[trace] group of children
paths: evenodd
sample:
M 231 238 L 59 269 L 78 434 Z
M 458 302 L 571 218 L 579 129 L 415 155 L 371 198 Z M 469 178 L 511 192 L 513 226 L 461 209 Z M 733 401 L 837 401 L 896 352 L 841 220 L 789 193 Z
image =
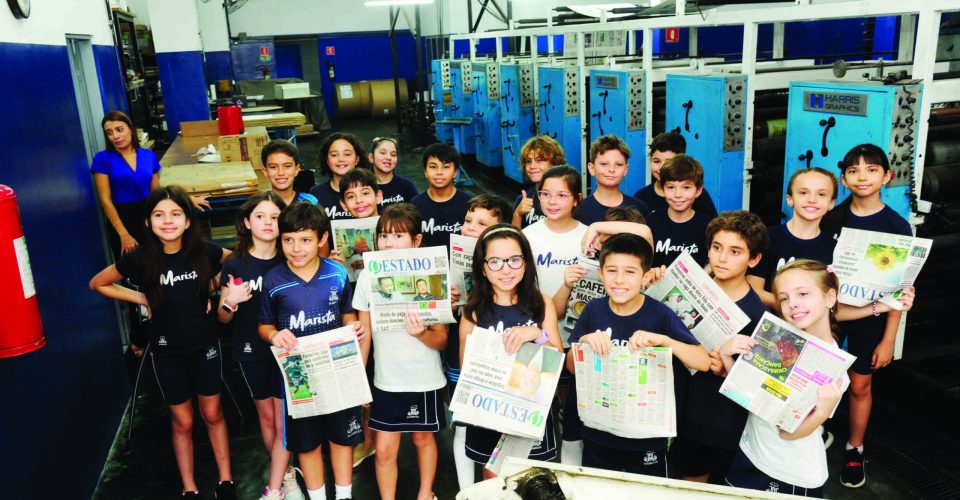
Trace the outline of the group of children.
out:
M 870 374 L 890 362 L 899 314 L 878 303 L 856 309 L 837 303 L 838 282 L 830 267 L 835 234 L 843 227 L 907 233 L 911 227 L 880 201 L 880 189 L 890 178 L 886 157 L 875 145 L 858 146 L 845 157 L 841 179 L 852 195 L 834 209 L 838 185 L 833 173 L 817 168 L 800 171 L 790 179 L 787 201 L 795 210 L 788 223 L 767 229 L 756 215 L 742 210 L 718 214 L 703 187 L 703 167 L 686 154 L 680 134 L 661 134 L 651 146 L 654 183 L 630 197 L 618 189 L 629 170 L 630 151 L 619 137 L 601 136 L 589 149 L 592 195 L 583 197 L 580 172 L 564 163 L 563 149 L 550 137 L 536 136 L 525 145 L 519 157 L 532 186 L 510 203 L 491 194 L 471 197 L 453 185 L 461 163 L 457 150 L 444 143 L 428 146 L 421 157 L 429 189 L 419 194 L 411 181 L 394 174 L 399 146 L 394 138 L 375 138 L 368 156 L 355 136 L 335 132 L 323 143 L 320 167 L 330 180 L 303 194 L 292 187 L 301 167 L 297 148 L 285 140 L 271 141 L 262 151 L 263 170 L 273 189 L 253 196 L 241 206 L 236 222 L 238 242 L 234 253 L 201 240 L 188 195 L 177 186 L 155 189 L 147 202 L 146 225 L 150 234 L 140 247 L 93 277 L 90 287 L 108 297 L 146 307 L 150 315 L 150 357 L 164 400 L 170 406 L 174 448 L 185 496 L 199 495 L 193 476 L 192 397 L 196 395 L 219 468 L 218 498 L 234 498 L 227 433 L 219 399 L 222 366 L 215 320 L 232 325 L 233 356 L 256 404 L 263 441 L 271 464 L 263 499 L 304 499 L 291 464 L 294 452 L 310 499 L 326 499 L 322 445 L 328 444 L 337 500 L 352 497 L 352 468 L 373 453 L 380 497 L 397 498 L 397 457 L 402 434 L 411 433 L 419 466 L 418 500 L 431 500 L 439 452 L 434 434 L 448 426 L 443 403 L 455 391 L 467 339 L 476 325 L 503 333 L 505 351 L 514 352 L 526 341 L 562 349 L 578 341 L 604 356 L 614 344 L 634 350 L 651 346 L 671 346 L 675 359 L 678 438 L 626 439 L 585 425 L 577 418 L 575 385 L 565 376 L 559 396 L 562 445 L 558 446 L 553 415 L 529 458 L 562 462 L 667 477 L 675 466 L 684 479 L 820 497 L 828 474 L 821 425 L 832 413 L 848 383 L 851 387 L 851 429 L 841 481 L 852 488 L 864 484 L 862 442 L 870 410 Z M 455 312 L 459 324 L 427 326 L 410 311 L 401 330 L 373 331 L 370 312 L 374 294 L 385 293 L 364 270 L 350 283 L 340 252 L 330 249 L 330 219 L 377 217 L 376 250 L 448 246 L 451 233 L 477 238 L 470 291 L 451 289 L 451 299 L 467 299 Z M 844 341 L 858 360 L 847 378 L 820 387 L 816 407 L 793 434 L 786 433 L 749 414 L 717 391 L 736 356 L 750 351 L 754 327 L 768 307 L 789 322 L 826 342 Z M 286 412 L 280 373 L 268 346 L 294 349 L 298 338 L 352 324 L 371 380 L 372 404 L 330 414 L 293 420 Z M 684 250 L 709 270 L 718 285 L 752 322 L 718 349 L 708 353 L 673 310 L 642 293 Z M 455 422 L 453 455 L 461 489 L 475 482 L 475 463 L 486 463 L 498 442 L 499 432 Z M 559 328 L 571 290 L 585 273 L 579 259 L 595 252 L 606 295 L 587 304 L 565 340 Z M 116 283 L 125 278 L 139 287 L 138 291 Z M 909 308 L 912 290 L 903 299 Z

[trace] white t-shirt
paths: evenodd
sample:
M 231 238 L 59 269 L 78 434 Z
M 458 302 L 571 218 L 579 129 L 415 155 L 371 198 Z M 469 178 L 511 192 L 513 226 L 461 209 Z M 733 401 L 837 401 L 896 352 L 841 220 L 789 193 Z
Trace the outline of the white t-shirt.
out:
M 406 329 L 373 332 L 371 337 L 374 345 L 374 384 L 378 389 L 389 392 L 423 392 L 438 389 L 446 385 L 446 381 L 442 367 L 440 352 L 428 347 L 405 330 Z M 362 270 L 358 276 L 352 304 L 357 311 L 369 311 L 371 307 L 371 295 L 378 293 L 372 290 L 371 275 L 367 270 Z
M 556 233 L 547 228 L 545 219 L 539 221 L 524 228 L 523 232 L 530 244 L 534 256 L 540 291 L 552 297 L 564 282 L 564 270 L 569 265 L 576 264 L 581 253 L 581 241 L 588 228 L 583 224 L 578 222 L 577 226 L 573 229 L 564 233 Z

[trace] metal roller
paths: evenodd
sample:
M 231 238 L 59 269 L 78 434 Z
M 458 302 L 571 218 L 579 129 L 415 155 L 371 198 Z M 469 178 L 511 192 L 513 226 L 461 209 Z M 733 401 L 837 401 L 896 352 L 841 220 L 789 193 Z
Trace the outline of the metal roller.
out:
M 960 191 L 960 165 L 956 164 L 940 165 L 925 168 L 923 172 L 922 185 L 922 198 L 929 201 L 936 202 L 943 202 L 956 200 Z
M 955 140 L 928 140 L 926 151 L 926 163 L 932 165 L 936 165 L 952 163 L 960 163 L 960 143 Z

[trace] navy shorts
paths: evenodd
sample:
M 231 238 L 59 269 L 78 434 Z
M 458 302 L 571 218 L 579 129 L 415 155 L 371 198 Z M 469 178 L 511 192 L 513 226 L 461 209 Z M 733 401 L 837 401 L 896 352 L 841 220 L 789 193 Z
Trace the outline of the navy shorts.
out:
M 441 389 L 423 392 L 393 392 L 383 391 L 373 386 L 371 390 L 373 400 L 371 404 L 369 427 L 377 431 L 396 432 L 437 432 L 447 425 L 441 401 Z
M 860 333 L 846 336 L 847 352 L 857 357 L 850 368 L 852 372 L 863 375 L 872 375 L 875 371 L 871 365 L 874 351 L 881 341 L 883 337 L 883 331 L 877 331 L 879 332 L 866 334 Z M 839 342 L 842 346 L 844 339 L 841 338 Z
M 582 440 L 581 431 L 583 423 L 579 416 L 577 403 L 576 386 L 572 381 L 567 387 L 565 392 L 562 416 L 562 440 L 570 442 Z
M 149 352 L 155 376 L 163 398 L 168 405 L 177 405 L 189 401 L 194 395 L 207 396 L 219 395 L 221 390 L 221 378 L 222 358 L 219 343 L 215 343 L 203 349 L 188 354 L 165 356 L 156 356 L 154 352 Z
M 466 428 L 465 450 L 467 457 L 476 462 L 486 464 L 498 443 L 502 433 L 468 424 Z M 533 460 L 548 461 L 553 460 L 557 454 L 556 439 L 552 417 L 548 417 L 544 438 L 536 442 L 528 457 Z
M 589 440 L 583 440 L 582 465 L 586 467 L 661 477 L 667 477 L 667 450 L 633 451 L 620 450 L 603 446 Z
M 823 498 L 823 486 L 811 489 L 796 486 L 786 482 L 770 477 L 755 467 L 739 448 L 735 455 L 726 479 L 726 484 L 735 487 L 780 493 L 806 497 Z
M 331 414 L 295 419 L 291 418 L 287 413 L 286 402 L 284 402 L 284 446 L 288 451 L 298 453 L 306 453 L 315 450 L 323 443 L 328 441 L 343 446 L 353 446 L 364 441 L 361 420 L 361 407 L 348 408 Z
M 709 475 L 709 482 L 716 484 L 723 484 L 733 459 L 735 451 L 709 445 L 694 439 L 677 437 L 672 444 L 670 451 L 675 469 L 682 477 L 691 477 Z
M 241 373 L 251 395 L 254 400 L 263 400 L 269 398 L 282 398 L 283 392 L 283 379 L 282 374 L 276 362 L 271 359 L 256 359 L 258 360 L 238 361 Z

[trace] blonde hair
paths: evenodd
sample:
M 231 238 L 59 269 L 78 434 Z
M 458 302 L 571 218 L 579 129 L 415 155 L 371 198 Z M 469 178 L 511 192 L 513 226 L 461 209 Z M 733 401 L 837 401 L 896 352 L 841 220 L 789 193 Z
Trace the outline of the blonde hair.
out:
M 565 163 L 564 150 L 556 140 L 546 135 L 539 135 L 531 138 L 522 146 L 518 159 L 522 169 L 525 171 L 527 158 L 531 152 L 538 154 L 553 166 L 561 165 Z
M 839 281 L 835 273 L 825 263 L 810 259 L 797 259 L 786 264 L 778 270 L 773 280 L 773 284 L 772 288 L 774 296 L 778 296 L 777 281 L 780 276 L 789 271 L 797 270 L 806 272 L 810 274 L 819 289 L 825 294 L 832 290 L 839 295 Z M 830 328 L 834 338 L 837 338 L 838 332 L 838 324 L 835 315 L 838 309 L 839 303 L 838 299 L 829 310 L 829 320 Z M 782 311 L 779 312 L 782 317 Z

